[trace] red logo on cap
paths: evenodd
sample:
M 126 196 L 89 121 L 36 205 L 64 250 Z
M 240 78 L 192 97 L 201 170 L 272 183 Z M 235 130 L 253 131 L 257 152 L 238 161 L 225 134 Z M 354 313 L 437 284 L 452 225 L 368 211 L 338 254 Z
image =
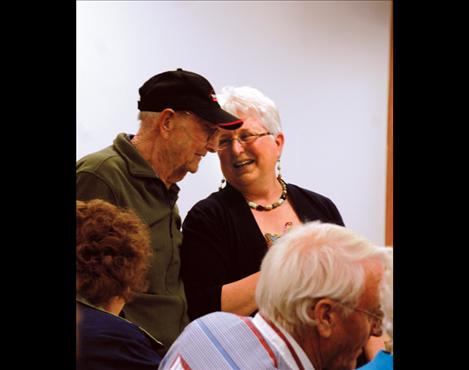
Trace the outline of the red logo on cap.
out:
M 216 95 L 213 93 L 212 93 L 209 95 L 213 102 L 217 102 L 218 101 Z

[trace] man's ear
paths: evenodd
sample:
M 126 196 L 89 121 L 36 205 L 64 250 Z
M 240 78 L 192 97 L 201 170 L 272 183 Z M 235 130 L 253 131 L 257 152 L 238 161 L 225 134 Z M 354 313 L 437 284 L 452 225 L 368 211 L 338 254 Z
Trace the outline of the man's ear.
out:
M 158 130 L 163 137 L 167 137 L 172 129 L 174 128 L 175 124 L 174 125 L 174 120 L 176 112 L 172 109 L 168 108 L 165 108 L 160 114 L 158 118 L 157 125 Z
M 333 300 L 326 298 L 319 300 L 314 307 L 308 308 L 308 314 L 310 315 L 309 311 L 315 317 L 311 317 L 315 320 L 317 326 L 317 330 L 320 336 L 327 338 L 331 336 L 333 328 L 335 325 L 335 321 L 337 318 L 338 313 L 334 309 L 335 303 Z

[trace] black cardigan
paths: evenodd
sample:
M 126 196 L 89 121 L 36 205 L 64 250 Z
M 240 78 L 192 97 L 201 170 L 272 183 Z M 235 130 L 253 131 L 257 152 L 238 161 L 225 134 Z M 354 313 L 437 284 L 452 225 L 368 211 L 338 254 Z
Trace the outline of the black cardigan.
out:
M 248 205 L 242 195 L 228 183 L 225 188 L 220 191 L 213 193 L 207 198 L 198 202 L 188 213 L 183 224 L 183 241 L 181 247 L 181 271 L 188 303 L 188 313 L 191 320 L 208 313 L 221 310 L 221 290 L 223 285 L 236 281 L 259 271 L 262 259 L 267 251 L 267 244 Z M 287 184 L 288 198 L 297 214 L 302 222 L 317 220 L 344 225 L 341 215 L 332 201 L 320 194 L 304 189 L 292 184 Z

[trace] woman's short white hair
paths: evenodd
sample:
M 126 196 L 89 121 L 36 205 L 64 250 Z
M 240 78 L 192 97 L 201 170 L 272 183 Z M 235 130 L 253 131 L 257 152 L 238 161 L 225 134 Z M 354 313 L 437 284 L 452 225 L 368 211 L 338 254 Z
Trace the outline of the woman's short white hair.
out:
M 384 248 L 376 246 L 361 236 L 342 226 L 315 221 L 298 226 L 292 229 L 274 243 L 263 260 L 259 279 L 256 291 L 256 301 L 260 311 L 290 331 L 294 331 L 298 326 L 308 325 L 313 326 L 317 323 L 308 316 L 308 308 L 322 298 L 330 298 L 341 302 L 351 307 L 356 306 L 364 288 L 366 274 L 364 262 L 373 260 L 382 261 L 385 265 Z
M 217 93 L 217 99 L 222 108 L 229 113 L 236 115 L 240 113 L 250 116 L 253 116 L 260 120 L 265 126 L 268 131 L 274 134 L 278 134 L 282 131 L 279 113 L 274 102 L 257 89 L 247 86 L 236 87 L 230 86 L 222 87 L 221 93 Z

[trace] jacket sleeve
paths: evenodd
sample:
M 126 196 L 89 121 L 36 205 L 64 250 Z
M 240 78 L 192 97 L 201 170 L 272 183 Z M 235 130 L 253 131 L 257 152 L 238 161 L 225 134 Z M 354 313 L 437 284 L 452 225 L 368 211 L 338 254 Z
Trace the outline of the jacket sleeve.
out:
M 229 239 L 222 208 L 215 201 L 207 199 L 195 205 L 188 213 L 183 224 L 183 241 L 181 247 L 181 273 L 184 283 L 188 306 L 188 314 L 191 320 L 208 313 L 221 310 L 221 288 L 227 281 L 229 265 Z

